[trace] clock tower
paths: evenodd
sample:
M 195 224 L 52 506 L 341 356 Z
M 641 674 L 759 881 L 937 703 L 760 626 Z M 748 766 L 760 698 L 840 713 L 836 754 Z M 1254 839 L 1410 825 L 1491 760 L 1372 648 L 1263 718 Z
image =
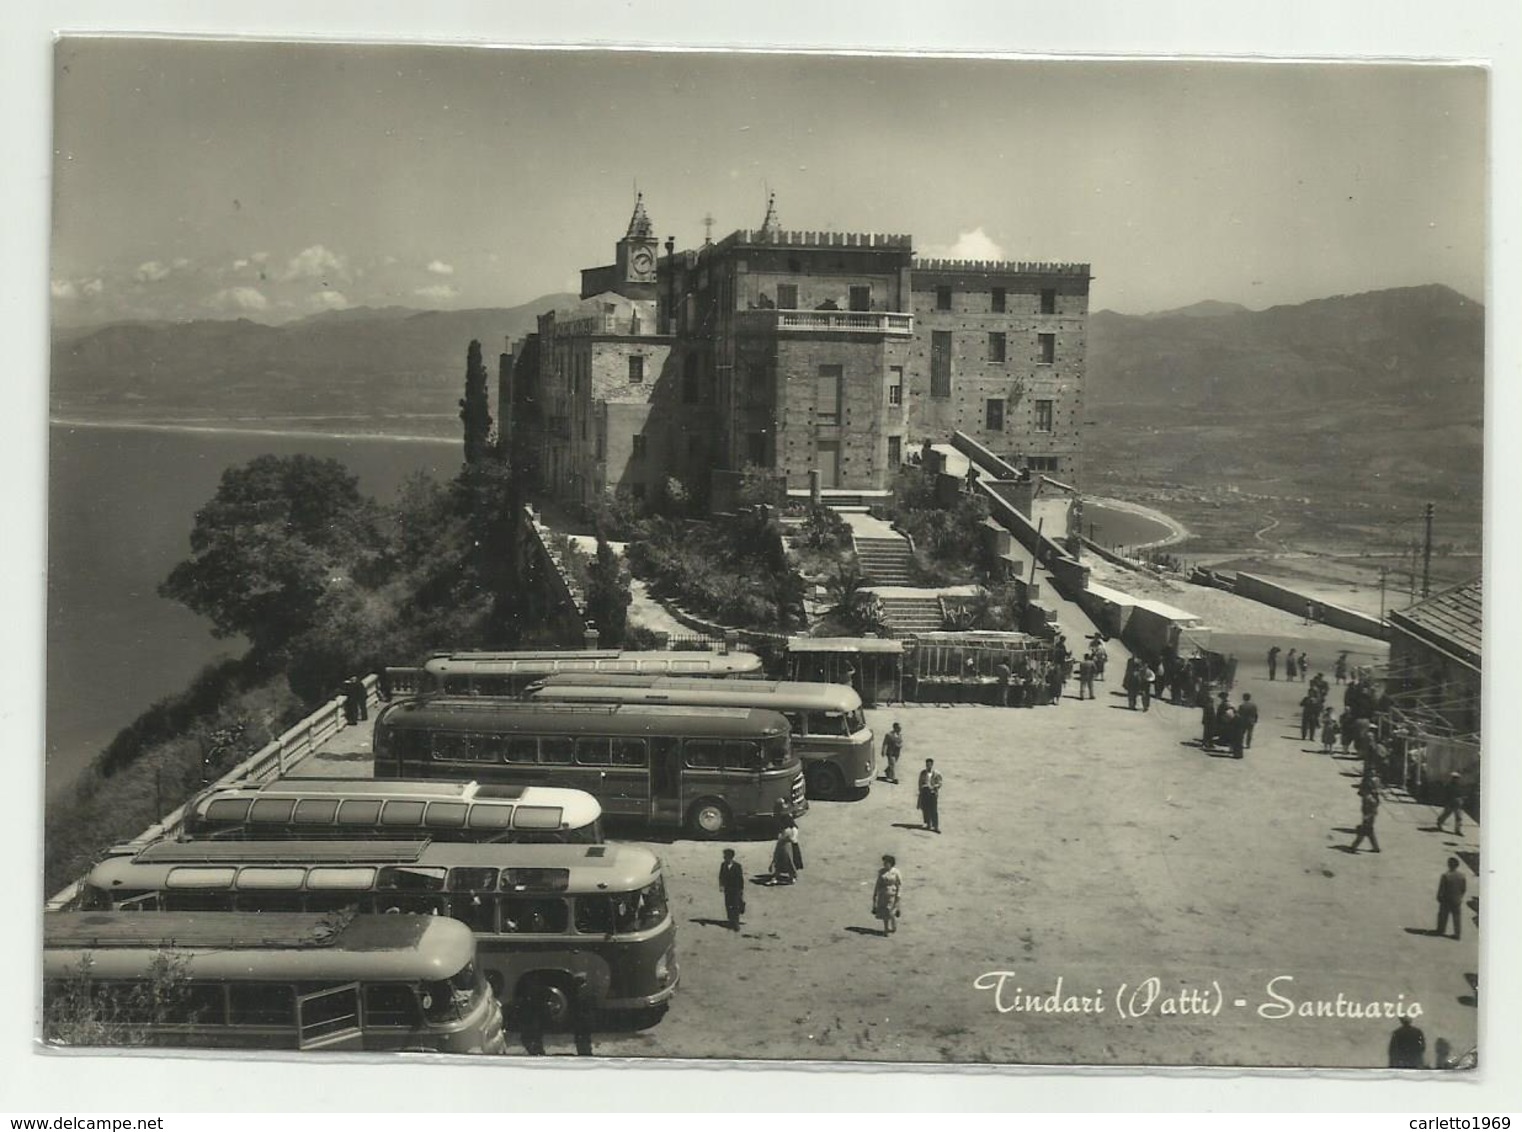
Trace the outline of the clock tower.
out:
M 617 244 L 615 276 L 619 289 L 631 297 L 653 298 L 657 275 L 656 269 L 658 242 L 643 203 L 642 194 L 638 194 L 626 235 Z M 645 285 L 651 289 L 649 295 L 643 294 Z M 625 292 L 625 285 L 635 285 Z

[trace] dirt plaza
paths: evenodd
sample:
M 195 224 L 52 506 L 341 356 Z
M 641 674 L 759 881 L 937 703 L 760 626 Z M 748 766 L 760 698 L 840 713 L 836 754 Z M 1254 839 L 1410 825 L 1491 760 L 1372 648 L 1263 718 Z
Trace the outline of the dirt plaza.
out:
M 1476 1044 L 1477 926 L 1466 911 L 1463 942 L 1433 936 L 1436 883 L 1449 855 L 1474 854 L 1478 831 L 1469 824 L 1462 838 L 1432 831 L 1433 809 L 1395 796 L 1377 823 L 1382 853 L 1346 853 L 1358 820 L 1357 761 L 1329 757 L 1298 738 L 1298 686 L 1255 678 L 1247 662 L 1237 688 L 1263 703 L 1263 716 L 1245 760 L 1200 749 L 1198 711 L 1155 702 L 1149 712 L 1129 711 L 1113 678 L 1096 699 L 1034 709 L 908 706 L 873 710 L 869 720 L 879 735 L 897 719 L 908 737 L 898 786 L 878 781 L 864 800 L 814 804 L 800 825 L 805 867 L 795 887 L 748 886 L 748 913 L 738 935 L 725 927 L 717 874 L 722 844 L 732 844 L 752 878 L 767 871 L 769 841 L 661 843 L 677 926 L 682 985 L 665 1020 L 644 1033 L 599 1035 L 598 1053 L 615 1056 L 1047 1064 L 1385 1067 L 1395 1013 L 1419 1007 L 1430 1065 L 1439 1038 L 1457 1055 Z M 872 881 L 882 853 L 893 853 L 905 878 L 901 930 L 884 939 L 870 913 Z M 917 828 L 913 777 L 928 755 L 945 774 L 939 835 Z

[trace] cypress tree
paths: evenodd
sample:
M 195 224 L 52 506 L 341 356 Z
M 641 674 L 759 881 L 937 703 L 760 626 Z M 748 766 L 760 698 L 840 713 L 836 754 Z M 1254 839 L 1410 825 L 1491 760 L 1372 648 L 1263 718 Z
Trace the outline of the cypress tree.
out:
M 464 432 L 464 451 L 466 465 L 475 464 L 487 458 L 490 452 L 490 439 L 492 420 L 489 410 L 487 383 L 487 372 L 482 359 L 482 349 L 479 340 L 471 340 L 468 349 L 465 394 L 459 403 Z

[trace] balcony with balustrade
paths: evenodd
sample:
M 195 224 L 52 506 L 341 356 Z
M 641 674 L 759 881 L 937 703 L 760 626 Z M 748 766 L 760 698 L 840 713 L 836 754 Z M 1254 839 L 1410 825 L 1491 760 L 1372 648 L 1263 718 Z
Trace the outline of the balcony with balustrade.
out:
M 779 333 L 806 333 L 884 335 L 899 337 L 912 337 L 914 316 L 905 312 L 767 309 L 744 312 L 745 318 L 755 330 L 772 330 Z

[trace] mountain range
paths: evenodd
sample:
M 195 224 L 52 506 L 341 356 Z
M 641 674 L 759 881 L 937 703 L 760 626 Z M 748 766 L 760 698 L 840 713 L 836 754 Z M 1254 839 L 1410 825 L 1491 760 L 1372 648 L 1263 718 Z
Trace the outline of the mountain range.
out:
M 153 418 L 348 418 L 377 424 L 402 419 L 452 421 L 463 379 L 467 344 L 481 340 L 492 372 L 494 355 L 535 327 L 538 313 L 574 304 L 573 294 L 548 294 L 516 308 L 426 312 L 398 306 L 328 312 L 277 327 L 244 320 L 117 324 L 57 330 L 53 343 L 52 404 L 54 414 Z M 1257 311 L 1217 300 L 1143 316 L 1097 310 L 1088 324 L 1087 415 L 1102 417 L 1123 408 L 1154 419 L 1185 408 L 1199 415 L 1314 412 L 1333 406 L 1421 407 L 1447 421 L 1478 421 L 1484 405 L 1484 306 L 1444 286 L 1431 285 L 1340 296 Z
M 1103 310 L 1093 313 L 1089 323 L 1087 409 L 1093 413 L 1121 407 L 1186 408 L 1205 410 L 1303 411 L 1359 404 L 1424 406 L 1450 419 L 1479 416 L 1483 409 L 1485 313 L 1484 306 L 1440 284 L 1333 297 L 1256 311 L 1228 303 L 1208 302 L 1160 314 L 1134 316 Z

